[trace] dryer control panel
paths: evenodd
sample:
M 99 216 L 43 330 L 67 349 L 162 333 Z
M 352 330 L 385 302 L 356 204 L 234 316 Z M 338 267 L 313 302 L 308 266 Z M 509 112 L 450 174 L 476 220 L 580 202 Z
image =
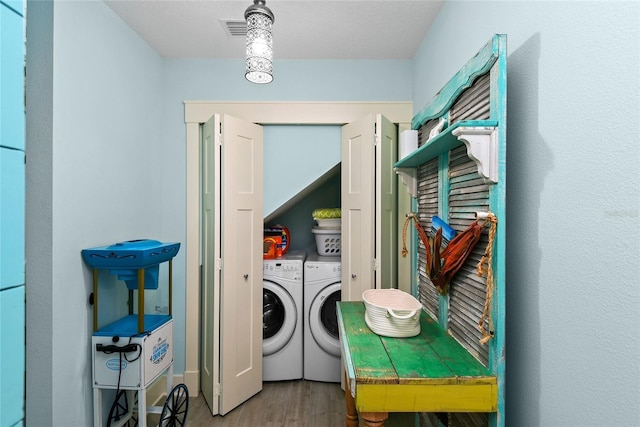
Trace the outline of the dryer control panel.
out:
M 341 263 L 339 257 L 319 257 L 319 261 L 310 257 L 312 259 L 305 262 L 305 281 L 310 282 L 329 280 L 341 280 Z M 321 259 L 326 258 L 326 260 Z

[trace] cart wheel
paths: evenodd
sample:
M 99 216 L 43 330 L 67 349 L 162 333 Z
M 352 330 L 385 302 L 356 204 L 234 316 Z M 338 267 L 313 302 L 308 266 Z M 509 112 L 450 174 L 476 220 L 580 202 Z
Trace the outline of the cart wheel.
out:
M 129 403 L 127 398 L 127 394 L 125 390 L 122 390 L 118 392 L 109 412 L 107 423 L 107 427 L 111 427 L 112 423 L 117 424 L 123 417 L 128 415 L 129 411 Z M 135 427 L 138 425 L 137 418 L 131 416 L 123 426 L 124 427 Z M 137 398 L 137 392 L 136 395 Z
M 172 427 L 183 426 L 186 420 L 189 403 L 189 396 L 187 387 L 183 384 L 179 384 L 173 388 L 173 389 L 168 396 L 163 407 L 160 418 L 159 427 Z

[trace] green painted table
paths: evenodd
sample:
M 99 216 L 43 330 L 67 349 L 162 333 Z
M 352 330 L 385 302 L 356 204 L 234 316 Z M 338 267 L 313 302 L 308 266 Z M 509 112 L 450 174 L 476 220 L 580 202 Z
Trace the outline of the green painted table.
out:
M 418 336 L 407 338 L 392 338 L 376 335 L 367 326 L 364 318 L 365 308 L 363 302 L 337 302 L 337 312 L 345 372 L 345 393 L 347 405 L 346 426 L 358 427 L 358 413 L 367 426 L 383 426 L 389 412 L 497 412 L 498 389 L 496 377 L 423 311 L 420 320 L 421 332 Z

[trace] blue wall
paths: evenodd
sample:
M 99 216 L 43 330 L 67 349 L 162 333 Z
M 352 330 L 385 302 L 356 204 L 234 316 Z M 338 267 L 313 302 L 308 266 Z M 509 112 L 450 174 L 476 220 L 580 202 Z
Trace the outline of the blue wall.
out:
M 90 425 L 92 421 L 90 337 L 92 310 L 87 302 L 91 289 L 91 274 L 80 258 L 81 249 L 137 238 L 152 238 L 164 241 L 185 242 L 186 162 L 184 112 L 184 100 L 224 100 L 405 101 L 411 98 L 411 61 L 278 61 L 276 82 L 263 88 L 244 81 L 244 60 L 163 60 L 101 1 L 63 2 L 29 1 L 27 25 L 27 97 L 27 146 L 29 191 L 27 195 L 27 251 L 29 286 L 27 297 L 28 348 L 27 417 L 28 425 Z M 184 250 L 174 259 L 174 368 L 177 376 L 184 372 L 185 294 Z M 75 348 L 87 350 L 68 352 L 69 338 Z
M 316 179 L 341 162 L 341 128 L 337 126 L 264 126 L 264 217 L 268 216 L 298 193 L 313 183 Z
M 27 7 L 27 173 L 26 219 L 27 239 L 27 380 L 26 423 L 31 426 L 88 426 L 93 424 L 90 339 L 92 334 L 92 307 L 87 303 L 92 287 L 91 272 L 81 259 L 81 249 L 138 238 L 152 238 L 164 241 L 183 241 L 183 234 L 174 235 L 164 232 L 159 212 L 164 194 L 163 182 L 171 179 L 170 165 L 164 164 L 160 155 L 162 59 L 102 2 L 30 1 Z
M 508 34 L 507 237 L 507 287 L 506 426 L 640 426 L 640 336 L 636 332 L 640 323 L 640 252 L 639 248 L 640 166 L 640 108 L 640 2 L 460 2 L 445 2 L 414 60 L 414 107 L 418 112 L 445 83 L 494 33 Z
M 24 14 L 23 1 L 0 1 L 0 427 L 17 426 L 22 425 L 24 414 L 25 369 L 25 154 L 24 67 Z
M 102 2 L 29 2 L 27 24 L 28 58 L 27 186 L 28 334 L 27 422 L 31 425 L 90 425 L 92 413 L 89 345 L 91 310 L 87 303 L 91 278 L 80 258 L 80 249 L 140 237 L 185 242 L 185 100 L 251 101 L 413 101 L 417 112 L 494 33 L 508 33 L 509 61 L 507 300 L 507 425 L 639 425 L 638 334 L 620 332 L 636 330 L 638 323 L 638 139 L 638 3 L 526 2 L 446 2 L 414 61 L 276 61 L 275 83 L 261 88 L 243 81 L 243 60 L 163 60 Z M 184 255 L 182 251 L 175 260 L 175 331 L 184 330 Z M 176 375 L 184 371 L 184 342 L 176 331 Z M 68 352 L 68 340 L 87 351 Z
M 162 87 L 162 138 L 159 142 L 161 161 L 172 173 L 171 180 L 164 183 L 164 194 L 161 211 L 164 232 L 171 235 L 181 235 L 181 242 L 185 241 L 186 218 L 185 213 L 186 164 L 184 106 L 184 100 L 236 101 L 406 101 L 411 99 L 411 61 L 406 60 L 372 61 L 295 61 L 289 60 L 275 61 L 274 82 L 268 85 L 260 86 L 247 82 L 244 77 L 245 60 L 170 59 L 164 61 L 164 75 Z M 281 125 L 265 131 L 265 146 L 285 144 L 277 139 L 281 134 L 293 139 L 305 134 L 306 130 L 285 129 Z M 176 372 L 183 372 L 185 368 L 183 336 L 175 334 L 174 340 L 180 351 L 176 358 Z M 331 151 L 322 155 L 327 165 L 331 164 L 332 155 L 341 155 L 333 149 L 339 149 L 339 140 L 328 142 Z M 178 307 L 185 307 L 185 295 L 182 287 L 180 292 L 174 292 L 174 304 Z M 184 282 L 184 258 L 175 262 L 174 271 Z M 184 315 L 178 312 L 175 327 L 184 328 Z M 331 138 L 336 129 L 323 129 L 320 134 Z M 329 169 L 322 167 L 316 177 Z M 277 153 L 281 148 L 275 148 L 268 156 Z M 312 137 L 317 141 L 318 133 Z M 306 163 L 307 159 L 303 158 L 301 163 Z

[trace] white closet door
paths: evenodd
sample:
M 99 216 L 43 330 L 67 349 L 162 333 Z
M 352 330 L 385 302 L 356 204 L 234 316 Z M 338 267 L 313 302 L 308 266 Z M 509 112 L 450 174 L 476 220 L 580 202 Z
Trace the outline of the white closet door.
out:
M 263 191 L 262 184 L 263 134 L 261 126 L 226 115 L 214 115 L 212 127 L 208 122 L 203 130 L 203 195 L 203 322 L 201 387 L 213 414 L 226 414 L 262 389 L 262 223 Z M 212 128 L 215 143 L 211 143 L 210 133 Z
M 216 266 L 220 252 L 220 235 L 219 224 L 214 213 L 219 212 L 219 178 L 215 173 L 221 169 L 215 164 L 219 159 L 219 142 L 215 136 L 219 135 L 220 121 L 220 116 L 214 115 L 203 125 L 201 149 L 202 166 L 201 189 L 202 199 L 201 222 L 202 262 L 201 275 L 201 356 L 200 385 L 203 396 L 213 414 L 218 414 L 218 397 L 216 393 L 216 385 L 218 381 L 219 353 L 219 310 L 214 304 L 219 301 L 220 270 Z
M 222 264 L 221 287 L 221 343 L 220 347 L 221 385 L 220 414 L 224 415 L 262 389 L 262 307 L 263 259 L 262 255 L 263 225 L 263 127 L 226 115 L 222 115 L 222 193 L 221 202 Z
M 362 292 L 374 286 L 375 229 L 374 224 L 374 210 L 375 206 L 374 191 L 375 118 L 372 114 L 357 121 L 343 126 L 342 131 L 342 155 L 341 190 L 342 234 L 341 243 L 342 265 L 342 301 L 358 301 L 362 299 Z
M 397 177 L 393 167 L 396 161 L 398 131 L 397 126 L 378 113 L 376 117 L 376 130 L 375 181 L 376 205 L 375 210 L 376 214 L 375 225 L 377 269 L 376 267 L 375 288 L 397 288 L 397 260 L 398 256 L 396 224 L 397 220 Z
M 368 115 L 358 121 L 342 126 L 342 175 L 341 183 L 342 233 L 342 300 L 353 301 L 361 300 L 364 289 L 397 287 L 396 258 L 397 251 L 395 226 L 396 222 L 397 206 L 395 191 L 395 174 L 392 168 L 396 158 L 397 142 L 397 126 L 381 115 Z

